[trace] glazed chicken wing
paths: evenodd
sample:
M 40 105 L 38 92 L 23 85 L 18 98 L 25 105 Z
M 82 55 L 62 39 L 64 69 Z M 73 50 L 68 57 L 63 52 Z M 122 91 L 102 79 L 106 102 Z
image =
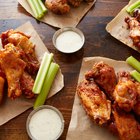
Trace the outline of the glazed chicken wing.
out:
M 120 138 L 120 140 L 140 140 L 140 124 L 137 122 L 132 114 L 126 113 L 124 111 L 118 110 L 115 106 L 113 110 L 113 115 L 115 120 L 115 124 L 119 134 Z
M 23 33 L 16 31 L 12 30 L 8 30 L 8 31 L 2 33 L 1 36 L 2 43 L 4 48 L 5 48 L 5 46 L 9 43 L 13 44 L 16 48 L 19 48 L 20 52 L 21 59 L 25 61 L 27 63 L 26 67 L 27 71 L 31 74 L 35 74 L 39 68 L 39 63 L 35 55 L 35 45 L 28 39 L 31 38 Z
M 106 96 L 99 88 L 94 82 L 95 81 L 89 81 L 85 80 L 83 81 L 78 85 L 77 89 L 77 93 L 81 100 L 83 106 L 86 112 L 90 117 L 93 121 L 100 125 L 107 123 L 107 122 L 110 118 L 111 108 L 111 103 L 110 101 L 106 99 Z
M 136 85 L 132 80 L 130 77 L 130 74 L 127 72 L 122 72 L 118 73 L 119 77 L 119 81 L 115 88 L 113 95 L 114 95 L 114 98 L 119 107 L 124 110 L 128 112 L 132 110 L 136 101 L 137 93 L 137 89 Z
M 26 72 L 24 72 L 23 75 L 22 75 L 20 80 L 21 88 L 27 99 L 28 98 L 33 98 L 35 94 L 32 92 L 33 87 L 34 83 L 34 79 Z
M 26 63 L 24 61 L 17 57 L 18 56 L 14 53 L 6 50 L 1 50 L 0 53 L 0 63 L 1 67 L 4 72 L 6 76 L 6 78 L 8 82 L 8 97 L 13 98 L 13 99 L 20 96 L 22 93 L 20 85 L 20 79 L 23 73 L 24 69 L 26 65 Z
M 136 102 L 133 109 L 136 114 L 140 117 L 140 83 L 138 82 L 136 82 L 137 89 L 137 93 Z
M 70 11 L 70 7 L 67 3 L 67 0 L 46 0 L 45 3 L 46 7 L 51 11 L 56 14 L 65 14 L 69 12 Z
M 140 49 L 140 24 L 137 20 L 137 19 L 133 17 L 129 18 L 131 17 L 127 17 L 125 20 L 126 24 L 127 23 L 130 30 L 130 31 L 129 35 L 132 40 L 134 45 L 139 49 Z
M 117 81 L 116 78 L 115 72 L 113 67 L 109 66 L 110 65 L 103 63 L 105 62 L 98 62 L 100 63 L 95 63 L 92 69 L 92 70 L 89 71 L 85 74 L 85 78 L 88 80 L 93 80 L 94 78 L 95 84 L 96 82 L 98 86 L 99 84 L 99 87 L 103 89 L 110 99 L 114 98 L 113 97 L 113 92 L 115 88 L 116 82 Z

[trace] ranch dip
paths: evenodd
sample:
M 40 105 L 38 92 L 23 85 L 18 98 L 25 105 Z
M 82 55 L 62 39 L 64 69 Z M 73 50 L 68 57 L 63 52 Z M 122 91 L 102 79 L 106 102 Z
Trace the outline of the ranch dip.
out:
M 81 48 L 83 44 L 83 40 L 81 36 L 77 33 L 73 31 L 65 31 L 61 33 L 56 39 L 56 48 L 61 51 L 65 53 L 71 53 L 77 51 Z
M 51 109 L 45 108 L 46 109 L 42 109 L 38 111 L 34 114 L 33 115 L 30 120 L 29 123 L 29 130 L 31 134 L 35 139 L 36 140 L 56 140 L 56 139 L 59 135 L 61 133 L 62 125 L 62 121 L 60 117 L 57 112 Z

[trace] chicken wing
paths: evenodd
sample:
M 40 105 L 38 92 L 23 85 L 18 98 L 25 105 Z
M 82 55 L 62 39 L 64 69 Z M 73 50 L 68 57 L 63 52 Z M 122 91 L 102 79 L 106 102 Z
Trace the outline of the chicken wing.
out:
M 95 83 L 94 81 L 89 81 L 85 80 L 80 83 L 79 84 L 77 87 L 77 93 L 81 100 L 83 106 L 86 112 L 90 117 L 93 121 L 100 125 L 107 123 L 107 122 L 110 118 L 111 110 L 111 103 L 110 101 L 106 99 L 106 96 L 99 88 Z
M 138 115 L 140 118 L 140 83 L 138 82 L 136 82 L 137 89 L 137 93 L 136 102 L 133 109 L 137 116 Z
M 113 95 L 116 102 L 120 108 L 128 112 L 132 110 L 135 104 L 137 95 L 137 89 L 136 85 L 132 80 L 130 77 L 130 76 L 129 72 L 120 72 L 119 74 L 118 72 L 119 81 L 115 88 Z
M 20 85 L 20 79 L 23 73 L 25 66 L 26 68 L 26 63 L 24 61 L 17 57 L 18 56 L 14 53 L 4 49 L 0 51 L 0 63 L 1 67 L 4 72 L 6 76 L 6 78 L 8 82 L 8 97 L 12 98 L 13 99 L 20 96 L 22 93 Z
M 135 119 L 133 115 L 129 113 L 125 113 L 125 112 L 120 110 L 115 107 L 113 109 L 113 113 L 115 121 L 116 128 L 117 128 L 120 138 L 120 140 L 140 140 L 140 126 L 139 124 Z
M 47 8 L 51 11 L 56 14 L 65 14 L 69 12 L 70 11 L 70 7 L 67 2 L 67 0 L 45 0 L 45 4 Z
M 28 39 L 31 38 L 23 33 L 16 31 L 12 30 L 8 30 L 8 31 L 2 33 L 1 36 L 2 43 L 4 48 L 5 48 L 5 46 L 9 43 L 13 44 L 16 47 L 20 49 L 18 50 L 22 51 L 20 53 L 21 59 L 25 61 L 27 63 L 26 67 L 27 71 L 31 74 L 35 74 L 38 71 L 39 67 L 39 63 L 36 57 L 35 52 L 35 45 Z
M 98 83 L 96 84 L 100 86 L 99 87 L 103 89 L 106 94 L 107 94 L 110 99 L 113 99 L 113 92 L 115 88 L 116 82 L 117 81 L 115 73 L 114 68 L 103 62 L 98 62 L 100 63 L 95 63 L 92 69 L 93 70 L 88 71 L 85 75 L 85 78 L 89 81 L 94 79 L 95 83 Z
M 135 18 L 133 17 L 129 18 L 131 17 L 127 17 L 125 20 L 125 21 L 128 25 L 128 27 L 130 30 L 130 31 L 129 35 L 133 42 L 134 46 L 136 46 L 139 50 L 140 48 L 140 24 L 138 20 Z
M 27 99 L 28 98 L 33 98 L 35 94 L 32 92 L 33 84 L 34 86 L 34 79 L 26 72 L 24 72 L 23 75 L 22 75 L 20 80 L 21 88 Z

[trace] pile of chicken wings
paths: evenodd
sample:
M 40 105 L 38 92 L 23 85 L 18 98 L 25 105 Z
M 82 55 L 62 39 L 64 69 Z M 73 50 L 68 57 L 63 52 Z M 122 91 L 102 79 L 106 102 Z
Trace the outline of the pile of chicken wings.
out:
M 114 134 L 119 135 L 120 139 L 121 140 L 140 140 L 140 119 L 139 121 L 140 115 L 140 83 L 137 82 L 133 79 L 131 77 L 129 72 L 124 71 L 118 72 L 116 75 L 114 68 L 103 62 L 99 62 L 94 64 L 92 69 L 85 73 L 85 77 L 83 81 L 78 84 L 77 89 L 77 93 L 86 112 L 93 121 L 98 125 L 107 127 Z
M 8 31 L 2 33 L 1 36 L 1 40 L 3 49 L 0 50 L 0 76 L 4 77 L 7 82 L 8 90 L 8 97 L 14 99 L 20 96 L 21 96 L 22 92 L 27 98 L 31 98 L 34 97 L 34 93 L 33 95 L 32 90 L 34 84 L 34 80 L 33 77 L 37 72 L 39 68 L 39 63 L 36 57 L 35 52 L 35 46 L 30 40 L 29 41 L 30 37 L 21 32 L 16 31 L 12 30 L 8 30 Z

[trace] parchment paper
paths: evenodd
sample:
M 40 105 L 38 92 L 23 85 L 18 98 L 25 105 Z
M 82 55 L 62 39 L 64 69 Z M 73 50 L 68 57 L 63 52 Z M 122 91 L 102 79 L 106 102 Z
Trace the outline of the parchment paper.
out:
M 128 28 L 126 23 L 125 23 L 124 19 L 129 16 L 130 17 L 128 13 L 126 11 L 126 7 L 137 1 L 138 0 L 130 0 L 129 4 L 122 9 L 119 13 L 111 22 L 107 24 L 106 29 L 112 36 L 119 40 L 123 43 L 127 45 L 133 49 L 137 51 L 139 50 L 134 46 L 132 41 L 130 37 L 129 36 L 129 29 L 126 28 Z
M 18 98 L 14 100 L 7 98 L 4 100 L 2 105 L 0 105 L 0 125 L 1 125 L 7 122 L 13 118 L 17 116 L 33 106 L 34 99 L 26 99 L 26 98 L 21 96 L 21 97 Z M 43 55 L 45 51 L 49 53 L 47 49 L 42 41 L 33 27 L 30 22 L 28 22 L 23 25 L 17 28 L 18 31 L 21 31 L 28 35 L 31 35 L 31 40 L 36 46 L 35 51 L 40 62 Z M 63 76 L 61 72 L 61 70 L 59 70 L 59 72 L 57 74 L 53 84 L 50 92 L 48 98 L 54 95 L 63 88 L 64 84 Z
M 112 135 L 109 131 L 104 128 L 102 128 L 96 125 L 90 120 L 88 115 L 86 115 L 85 111 L 82 106 L 80 102 L 79 98 L 76 93 L 75 96 L 74 104 L 73 106 L 71 119 L 68 131 L 66 140 L 118 140 L 119 138 L 115 136 Z M 103 61 L 113 67 L 114 67 L 116 73 L 117 72 L 123 70 L 127 71 L 131 71 L 132 69 L 126 62 L 122 61 L 118 61 L 107 58 L 101 57 L 86 57 L 88 58 L 84 58 L 82 64 L 80 72 L 79 77 L 78 83 L 83 80 L 85 72 L 91 69 L 94 63 L 96 62 Z
M 77 8 L 75 8 L 71 7 L 71 9 L 69 13 L 64 15 L 57 15 L 53 13 L 50 11 L 48 11 L 46 15 L 45 15 L 43 19 L 39 20 L 41 21 L 55 27 L 61 28 L 66 27 L 75 27 L 80 21 L 84 15 L 88 12 L 91 7 L 92 7 L 96 0 L 94 0 L 94 2 L 88 3 L 90 4 L 84 2 Z M 24 7 L 26 11 L 30 13 L 33 17 L 35 17 L 30 7 L 27 2 L 27 0 L 18 0 L 19 3 Z

